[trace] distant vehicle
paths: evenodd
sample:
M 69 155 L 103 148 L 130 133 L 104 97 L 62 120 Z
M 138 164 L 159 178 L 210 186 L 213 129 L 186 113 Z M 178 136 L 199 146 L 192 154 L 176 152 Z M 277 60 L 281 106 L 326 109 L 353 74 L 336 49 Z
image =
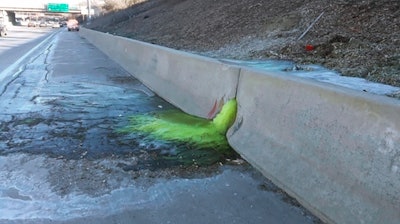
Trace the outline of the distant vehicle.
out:
M 54 28 L 60 28 L 61 27 L 59 23 L 53 23 L 51 27 Z
M 37 25 L 38 24 L 34 21 L 31 21 L 28 23 L 28 27 L 36 27 Z
M 1 23 L 0 26 L 0 36 L 2 36 L 2 37 L 7 35 L 8 33 L 8 31 L 7 26 Z
M 47 25 L 47 23 L 45 22 L 40 22 L 39 27 L 46 27 Z
M 23 26 L 27 26 L 28 22 L 22 19 L 19 18 L 15 20 L 17 25 Z
M 67 26 L 68 31 L 79 31 L 79 26 L 78 21 L 74 19 L 70 19 L 69 21 L 68 19 Z
M 21 26 L 28 26 L 28 23 L 30 22 L 26 21 L 22 21 L 22 20 L 19 22 Z

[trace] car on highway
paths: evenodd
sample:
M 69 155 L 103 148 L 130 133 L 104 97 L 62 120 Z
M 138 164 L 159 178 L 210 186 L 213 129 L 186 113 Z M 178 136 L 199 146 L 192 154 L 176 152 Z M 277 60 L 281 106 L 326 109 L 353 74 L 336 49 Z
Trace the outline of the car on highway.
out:
M 79 24 L 77 20 L 75 19 L 70 19 L 69 21 L 68 19 L 67 26 L 68 31 L 79 31 Z
M 64 27 L 67 26 L 67 22 L 66 21 L 62 21 L 60 22 L 59 23 L 60 27 Z
M 58 23 L 54 23 L 50 26 L 53 28 L 59 28 L 62 26 Z
M 30 27 L 36 27 L 37 26 L 37 22 L 35 21 L 29 21 L 27 26 Z
M 48 24 L 44 21 L 42 21 L 41 23 L 40 21 L 39 27 L 46 27 L 47 25 Z

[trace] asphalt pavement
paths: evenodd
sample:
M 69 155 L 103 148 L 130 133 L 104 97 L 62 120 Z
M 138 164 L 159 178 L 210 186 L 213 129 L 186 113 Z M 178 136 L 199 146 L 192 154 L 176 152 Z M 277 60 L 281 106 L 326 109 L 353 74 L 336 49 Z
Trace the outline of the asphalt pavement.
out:
M 205 166 L 184 166 L 161 161 L 160 152 L 168 148 L 184 147 L 170 143 L 144 141 L 142 135 L 122 133 L 118 130 L 128 125 L 130 116 L 174 109 L 172 105 L 160 98 L 126 71 L 76 33 L 61 29 L 36 38 L 37 44 L 29 51 L 0 71 L 1 76 L 0 83 L 0 223 L 191 223 L 257 223 L 284 224 L 321 223 L 318 219 L 240 158 Z M 4 54 L 0 54 L 0 61 L 6 60 Z

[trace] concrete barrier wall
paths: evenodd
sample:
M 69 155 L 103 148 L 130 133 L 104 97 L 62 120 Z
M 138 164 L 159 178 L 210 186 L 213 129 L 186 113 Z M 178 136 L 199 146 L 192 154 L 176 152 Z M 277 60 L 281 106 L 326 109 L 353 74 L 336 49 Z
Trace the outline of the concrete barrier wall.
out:
M 242 69 L 239 82 L 237 100 L 239 105 L 237 118 L 235 123 L 228 133 L 229 143 L 253 165 L 259 169 L 276 183 L 321 216 L 333 223 L 400 223 L 400 101 L 386 97 L 362 93 L 326 84 L 322 84 L 281 74 L 270 74 L 260 71 Z
M 230 99 L 235 98 L 237 85 L 239 74 L 239 68 L 231 65 L 224 64 L 216 60 L 187 53 L 130 39 L 86 29 L 82 28 L 80 32 L 85 38 L 118 63 L 161 97 L 188 113 L 205 118 L 212 117 L 218 110 L 218 105 Z
M 141 42 L 88 30 L 82 29 L 82 35 L 162 97 L 188 113 L 203 117 L 209 116 L 221 101 L 236 97 L 238 102 L 238 117 L 227 135 L 230 145 L 266 176 L 319 216 L 330 223 L 400 223 L 400 101 L 391 98 L 364 93 L 286 75 L 229 66 L 214 60 Z

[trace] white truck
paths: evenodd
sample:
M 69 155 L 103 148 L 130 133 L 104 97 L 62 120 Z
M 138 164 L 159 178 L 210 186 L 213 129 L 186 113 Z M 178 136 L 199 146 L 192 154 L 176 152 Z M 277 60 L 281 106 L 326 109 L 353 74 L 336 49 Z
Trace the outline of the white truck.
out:
M 7 27 L 8 26 L 4 23 L 0 21 L 0 37 L 2 37 L 6 36 L 8 32 Z
M 1 10 L 0 13 L 0 36 L 2 37 L 6 36 L 8 31 L 7 26 L 9 21 L 8 16 L 6 12 L 7 11 Z

